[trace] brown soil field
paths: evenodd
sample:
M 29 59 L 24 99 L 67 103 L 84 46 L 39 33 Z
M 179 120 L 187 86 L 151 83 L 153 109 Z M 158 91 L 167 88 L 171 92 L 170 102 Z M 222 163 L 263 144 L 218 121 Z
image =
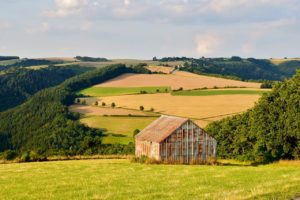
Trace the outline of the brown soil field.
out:
M 214 86 L 219 87 L 225 87 L 232 86 L 237 87 L 260 88 L 261 83 L 245 82 L 221 78 L 198 75 L 186 72 L 175 72 L 175 74 L 130 74 L 130 73 L 119 76 L 104 83 L 96 85 L 96 87 L 138 87 L 165 86 L 169 86 L 173 89 L 177 89 L 181 87 L 186 90 L 189 89 L 194 89 L 207 87 L 208 88 L 213 88 Z
M 158 66 L 147 66 L 146 68 L 152 72 L 161 72 L 166 74 L 170 74 L 174 69 L 174 67 L 170 67 Z
M 145 116 L 154 116 L 154 114 L 149 113 L 136 110 L 120 108 L 101 107 L 92 106 L 86 105 L 82 105 L 76 104 L 70 106 L 69 109 L 72 112 L 76 112 L 87 115 L 94 115 L 98 116 L 109 115 L 121 115 L 128 116 L 126 115 Z
M 108 97 L 104 97 L 100 99 L 108 104 L 115 102 L 118 107 L 133 109 L 137 109 L 138 110 L 141 105 L 145 107 L 146 110 L 152 107 L 156 110 L 155 111 L 163 114 L 172 115 L 191 118 L 197 121 L 201 126 L 206 126 L 207 122 L 218 120 L 223 118 L 229 116 L 245 111 L 250 108 L 254 106 L 255 102 L 260 98 L 260 95 L 225 95 L 211 96 L 173 96 L 169 94 L 146 94 L 144 95 L 131 95 Z

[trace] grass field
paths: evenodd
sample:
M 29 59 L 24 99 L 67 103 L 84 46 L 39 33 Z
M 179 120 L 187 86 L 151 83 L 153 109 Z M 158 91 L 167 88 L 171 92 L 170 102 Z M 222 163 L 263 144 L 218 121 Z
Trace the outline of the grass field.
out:
M 143 129 L 153 121 L 157 118 L 155 117 L 113 117 L 93 116 L 87 116 L 81 119 L 82 123 L 86 124 L 91 127 L 98 128 L 102 128 L 107 130 L 105 134 L 108 136 L 103 137 L 103 138 L 102 142 L 106 144 L 115 144 L 113 143 L 128 144 L 129 142 L 133 142 L 133 133 L 135 129 L 143 130 L 141 129 Z
M 99 84 L 94 87 L 137 87 L 137 86 L 141 87 L 168 86 L 174 89 L 183 88 L 184 90 L 193 89 L 197 89 L 206 87 L 207 88 L 214 88 L 215 86 L 220 88 L 233 86 L 236 87 L 260 88 L 261 83 L 248 82 L 244 82 L 235 80 L 226 79 L 222 78 L 212 77 L 185 72 L 177 72 L 174 74 L 124 74 L 115 78 L 100 84 Z
M 19 61 L 21 60 L 17 59 L 13 59 L 11 60 L 6 60 L 0 61 L 0 65 L 9 65 L 14 64 Z
M 149 93 L 166 92 L 170 91 L 170 88 L 168 87 L 127 87 L 129 88 L 121 87 L 95 87 L 95 86 L 83 90 L 78 93 L 88 96 L 98 97 L 109 96 L 115 96 L 133 94 L 140 94 L 141 92 L 142 91 L 146 91 L 144 92 Z
M 244 94 L 248 95 L 255 94 L 261 95 L 262 94 L 271 91 L 269 90 L 246 90 L 238 89 L 234 90 L 226 89 L 216 89 L 212 90 L 190 90 L 173 92 L 172 91 L 172 95 L 183 96 L 202 96 L 221 95 L 240 95 Z
M 247 166 L 222 166 L 150 165 L 131 163 L 127 160 L 118 160 L 114 159 L 110 160 L 102 159 L 104 160 L 88 160 L 44 162 L 16 164 L 4 164 L 0 165 L 0 196 L 2 200 L 10 200 L 53 199 L 57 200 L 74 199 L 86 199 L 103 200 L 112 199 L 116 200 L 131 199 L 147 200 L 150 199 L 171 199 L 175 200 L 188 199 L 281 199 L 291 199 L 300 193 L 300 169 L 299 165 L 290 165 L 274 164 L 255 167 Z

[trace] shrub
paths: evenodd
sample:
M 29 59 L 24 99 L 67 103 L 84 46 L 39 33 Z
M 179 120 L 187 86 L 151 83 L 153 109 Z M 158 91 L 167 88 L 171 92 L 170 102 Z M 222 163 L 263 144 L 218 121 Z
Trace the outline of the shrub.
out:
M 94 105 L 97 106 L 98 106 L 98 101 L 94 102 Z
M 144 109 L 144 107 L 142 106 L 140 106 L 140 110 L 143 111 Z
M 158 89 L 156 89 L 156 92 L 159 93 L 161 91 Z
M 113 102 L 111 105 L 112 108 L 115 108 L 116 106 L 117 105 Z
M 154 112 L 154 108 L 151 108 L 150 111 L 153 112 Z
M 20 161 L 23 162 L 29 162 L 30 160 L 30 152 L 28 151 L 24 152 L 23 152 L 20 158 Z
M 14 151 L 12 150 L 8 150 L 4 152 L 3 155 L 3 159 L 6 160 L 12 160 L 16 158 L 18 154 Z
M 102 105 L 103 107 L 107 105 L 106 104 L 105 102 L 102 102 Z
M 135 129 L 133 133 L 133 137 L 134 137 L 141 131 L 139 129 Z

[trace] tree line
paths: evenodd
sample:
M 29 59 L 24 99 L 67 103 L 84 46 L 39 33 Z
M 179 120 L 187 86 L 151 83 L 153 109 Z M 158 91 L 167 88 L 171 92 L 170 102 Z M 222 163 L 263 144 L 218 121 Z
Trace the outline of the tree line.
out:
M 272 92 L 264 94 L 254 107 L 243 114 L 238 115 L 215 122 L 209 125 L 206 130 L 215 137 L 218 142 L 218 155 L 223 158 L 231 158 L 243 160 L 250 160 L 260 162 L 269 162 L 281 159 L 299 159 L 300 155 L 300 70 L 294 77 L 281 83 L 277 83 L 273 88 Z

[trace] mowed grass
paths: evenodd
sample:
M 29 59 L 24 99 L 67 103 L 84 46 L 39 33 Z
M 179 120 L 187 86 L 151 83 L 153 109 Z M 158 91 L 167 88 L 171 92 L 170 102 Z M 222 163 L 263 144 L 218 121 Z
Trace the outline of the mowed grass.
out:
M 128 160 L 118 160 L 114 159 L 110 160 L 88 160 L 45 162 L 14 164 L 2 164 L 0 167 L 0 196 L 2 200 L 54 199 L 58 200 L 73 199 L 99 199 L 103 200 L 112 199 L 116 200 L 131 199 L 147 200 L 150 199 L 171 199 L 176 200 L 187 199 L 291 199 L 297 195 L 300 191 L 300 170 L 299 166 L 274 164 L 255 167 L 235 166 L 212 166 L 180 165 L 149 165 L 132 163 Z
M 161 93 L 170 91 L 170 88 L 168 87 L 124 87 L 126 88 L 118 87 L 91 87 L 78 92 L 86 96 L 100 97 L 107 96 L 116 96 L 123 95 L 136 94 L 140 94 L 142 91 L 148 93 L 156 93 L 161 92 Z
M 82 123 L 86 124 L 90 127 L 97 128 L 106 129 L 106 133 L 105 131 L 106 136 L 103 137 L 102 142 L 105 144 L 114 144 L 118 143 L 121 144 L 128 144 L 129 142 L 133 142 L 133 133 L 135 129 L 143 130 L 141 129 L 143 129 L 156 119 L 158 118 L 156 117 L 117 117 L 95 116 L 87 116 L 81 119 Z
M 172 95 L 183 96 L 203 96 L 220 95 L 240 95 L 245 94 L 247 95 L 256 94 L 260 95 L 264 93 L 269 92 L 269 90 L 232 90 L 215 89 L 211 90 L 187 90 L 172 92 Z

